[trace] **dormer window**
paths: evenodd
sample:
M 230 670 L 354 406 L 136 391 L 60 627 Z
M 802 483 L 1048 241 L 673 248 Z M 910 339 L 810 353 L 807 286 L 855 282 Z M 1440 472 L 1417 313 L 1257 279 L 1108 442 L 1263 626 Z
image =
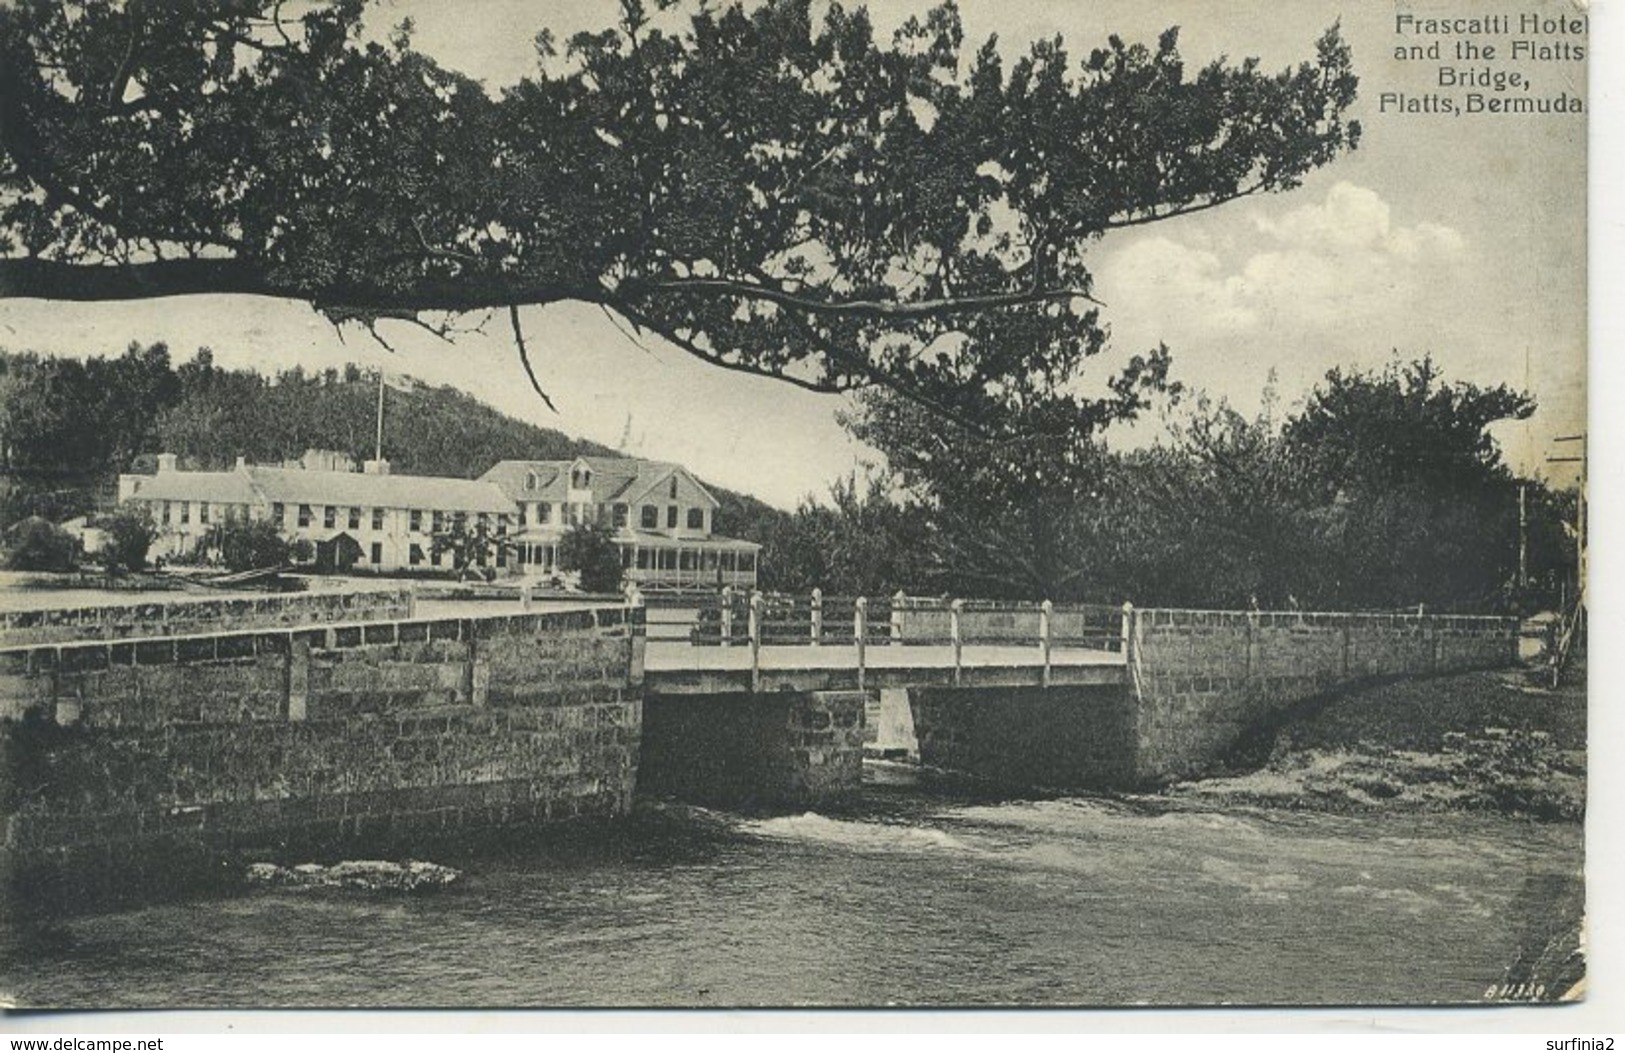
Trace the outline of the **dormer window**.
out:
M 584 490 L 590 488 L 591 476 L 591 470 L 584 466 L 578 466 L 572 469 L 571 480 L 571 488 L 577 490 Z
M 537 488 L 538 482 L 538 475 L 533 471 L 526 473 L 524 489 L 528 491 L 533 491 Z
M 669 484 L 669 499 L 676 499 L 678 492 L 678 480 L 675 474 L 671 478 Z

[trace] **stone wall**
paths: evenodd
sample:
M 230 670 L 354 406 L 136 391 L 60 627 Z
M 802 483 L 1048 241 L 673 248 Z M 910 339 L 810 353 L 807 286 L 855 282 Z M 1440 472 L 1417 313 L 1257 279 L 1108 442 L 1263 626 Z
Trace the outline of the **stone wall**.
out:
M 409 589 L 395 589 L 352 592 L 326 592 L 154 600 L 150 602 L 28 610 L 0 611 L 0 647 L 82 640 L 105 640 L 172 636 L 277 626 L 291 626 L 410 618 L 413 613 L 413 594 Z
M 405 621 L 0 650 L 0 789 L 5 795 L 3 873 L 13 904 L 70 906 L 224 874 L 247 859 L 307 860 L 370 854 L 423 854 L 439 841 L 469 840 L 491 829 L 585 816 L 620 816 L 630 808 L 639 750 L 642 611 L 604 609 L 431 621 Z
M 1516 661 L 1517 621 L 1512 618 L 1422 615 L 1231 612 L 1146 609 L 1131 612 L 1128 658 L 1131 689 L 1137 701 L 1134 769 L 1137 782 L 1187 776 L 1210 769 L 1258 721 L 1338 685 L 1374 677 L 1431 674 L 1508 665 Z
M 1016 689 L 911 688 L 908 693 L 921 764 L 971 774 L 1002 786 L 1030 788 L 1103 788 L 1121 786 L 1133 778 L 1135 715 L 1131 698 L 1121 685 Z
M 850 795 L 860 788 L 867 693 L 854 691 L 818 691 L 652 696 L 646 698 L 638 792 L 653 796 L 668 796 L 694 803 L 753 809 L 814 806 Z

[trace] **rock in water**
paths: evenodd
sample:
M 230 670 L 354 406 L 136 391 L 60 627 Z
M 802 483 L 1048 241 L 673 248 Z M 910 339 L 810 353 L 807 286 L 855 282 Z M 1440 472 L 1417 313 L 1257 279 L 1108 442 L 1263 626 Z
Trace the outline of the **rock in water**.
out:
M 428 862 L 410 860 L 399 862 L 362 860 L 341 862 L 327 866 L 311 863 L 288 867 L 262 862 L 249 865 L 245 876 L 250 884 L 297 888 L 338 888 L 374 892 L 414 892 L 445 887 L 459 879 L 462 873 L 452 868 Z

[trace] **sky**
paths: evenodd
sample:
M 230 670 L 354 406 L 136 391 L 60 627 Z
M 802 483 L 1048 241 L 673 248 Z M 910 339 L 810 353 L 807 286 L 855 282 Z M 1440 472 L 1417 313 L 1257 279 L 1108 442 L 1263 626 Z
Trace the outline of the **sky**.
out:
M 1174 378 L 1253 413 L 1268 385 L 1289 409 L 1333 366 L 1367 370 L 1430 353 L 1449 379 L 1516 386 L 1534 393 L 1540 408 L 1532 420 L 1497 429 L 1510 461 L 1564 481 L 1567 468 L 1545 464 L 1555 437 L 1585 430 L 1585 127 L 1584 118 L 1382 113 L 1378 102 L 1385 91 L 1420 96 L 1436 89 L 1436 62 L 1395 60 L 1395 18 L 1574 8 L 1542 3 L 1382 3 L 1369 0 L 1157 4 L 1122 0 L 963 0 L 968 53 L 993 32 L 1012 58 L 1036 38 L 1061 34 L 1079 57 L 1111 32 L 1146 43 L 1176 24 L 1187 64 L 1255 56 L 1271 70 L 1310 58 L 1317 35 L 1340 21 L 1362 83 L 1353 115 L 1365 125 L 1360 148 L 1312 175 L 1292 193 L 1239 201 L 1203 214 L 1113 233 L 1090 250 L 1113 344 L 1091 371 L 1165 342 L 1173 352 Z M 682 462 L 712 481 L 788 508 L 877 456 L 851 441 L 834 419 L 844 400 L 708 367 L 656 338 L 631 336 L 598 309 L 572 303 L 524 309 L 533 362 L 559 412 L 550 412 L 529 388 L 502 317 L 449 346 L 403 323 L 380 323 L 393 355 L 359 329 L 340 333 L 304 305 L 241 297 L 191 297 L 100 306 L 0 300 L 0 346 L 66 354 L 118 354 L 129 341 L 166 340 L 178 360 L 207 345 L 221 365 L 317 369 L 352 361 L 463 388 L 509 414 L 639 455 Z M 558 37 L 613 21 L 613 0 L 379 0 L 373 19 L 380 34 L 407 16 L 416 22 L 416 46 L 495 89 L 534 70 L 533 36 L 545 26 Z M 1585 93 L 1584 63 L 1521 63 L 1540 94 Z M 915 0 L 880 0 L 868 4 L 883 31 L 927 7 Z M 1157 425 L 1147 421 L 1121 442 L 1154 441 Z

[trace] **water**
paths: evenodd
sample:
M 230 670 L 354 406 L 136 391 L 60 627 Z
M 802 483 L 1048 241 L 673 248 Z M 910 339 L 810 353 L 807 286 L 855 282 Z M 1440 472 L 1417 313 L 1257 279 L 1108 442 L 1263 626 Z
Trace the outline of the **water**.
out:
M 870 784 L 851 810 L 760 818 L 669 806 L 648 807 L 614 833 L 465 860 L 465 884 L 418 899 L 278 890 L 73 919 L 3 937 L 0 988 L 19 1005 L 124 1006 L 1036 1005 L 1421 1003 L 1475 1001 L 1565 922 L 1555 901 L 1573 893 L 1581 852 L 1580 827 L 1477 816 L 1352 817 L 1259 810 L 1220 812 L 1134 799 L 977 800 L 912 785 Z

